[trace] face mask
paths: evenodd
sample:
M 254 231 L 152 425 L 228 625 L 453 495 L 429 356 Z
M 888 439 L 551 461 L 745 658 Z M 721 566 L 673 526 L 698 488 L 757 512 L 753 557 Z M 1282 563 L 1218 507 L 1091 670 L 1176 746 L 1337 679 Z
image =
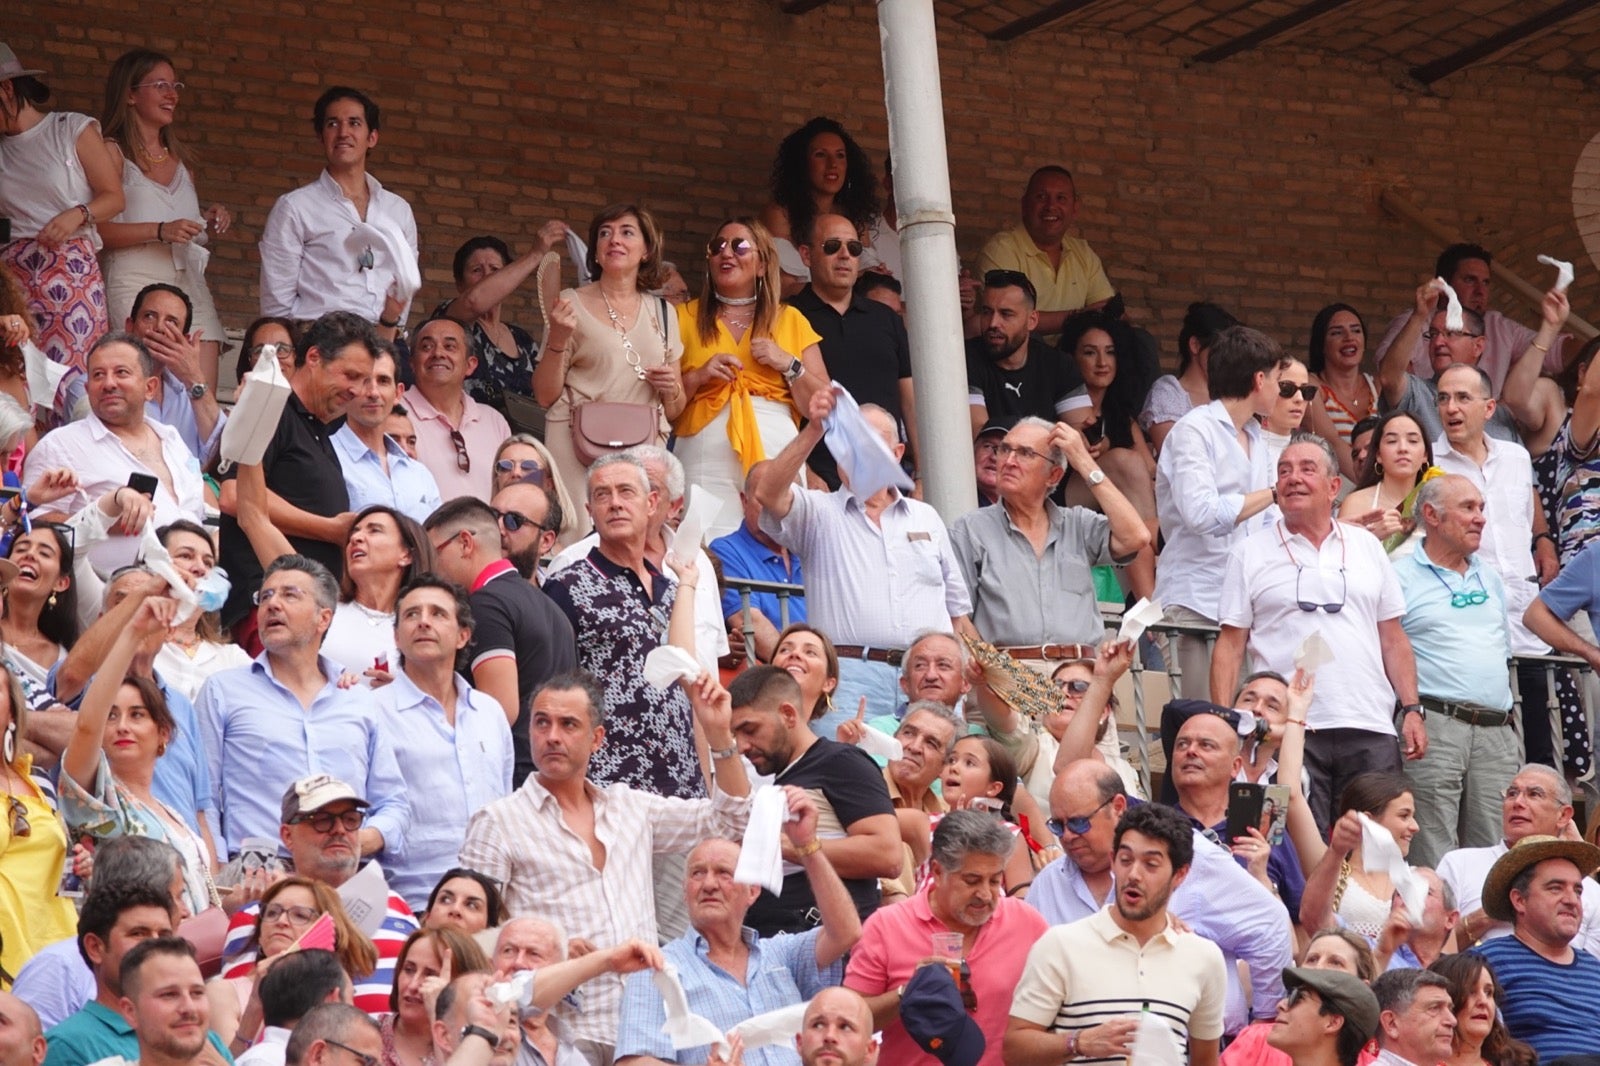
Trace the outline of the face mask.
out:
M 231 587 L 231 583 L 225 571 L 219 567 L 213 567 L 199 580 L 194 589 L 199 610 L 208 613 L 219 611 L 227 600 Z

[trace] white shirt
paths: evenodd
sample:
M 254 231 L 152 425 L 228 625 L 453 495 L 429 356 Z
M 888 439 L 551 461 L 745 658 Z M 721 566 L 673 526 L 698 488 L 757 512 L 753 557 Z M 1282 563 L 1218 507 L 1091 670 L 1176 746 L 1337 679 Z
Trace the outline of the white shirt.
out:
M 153 475 L 157 473 L 135 457 L 112 431 L 91 412 L 84 419 L 46 433 L 28 453 L 22 483 L 31 484 L 46 470 L 64 467 L 77 471 L 80 487 L 48 508 L 73 514 L 115 488 L 127 485 L 130 473 Z M 200 465 L 176 429 L 147 419 L 144 424 L 160 439 L 163 460 L 174 482 L 170 487 L 163 481 L 158 484 L 154 497 L 153 525 L 158 528 L 182 518 L 201 523 L 205 518 L 204 487 Z M 135 561 L 140 538 L 117 534 L 91 549 L 88 556 L 95 567 L 104 574 Z
M 181 693 L 192 702 L 196 700 L 205 680 L 218 671 L 248 666 L 252 660 L 250 655 L 239 645 L 232 643 L 215 643 L 202 640 L 189 651 L 172 642 L 164 643 L 154 658 L 153 664 L 156 672 L 168 686 Z
M 1513 654 L 1550 654 L 1550 647 L 1530 632 L 1523 623 L 1523 614 L 1539 592 L 1531 543 L 1533 524 L 1533 472 L 1530 455 L 1522 445 L 1485 436 L 1487 458 L 1481 469 L 1474 460 L 1454 450 L 1443 435 L 1434 444 L 1435 465 L 1448 473 L 1460 475 L 1472 481 L 1483 497 L 1485 524 L 1477 557 L 1499 576 L 1505 588 Z
M 375 659 L 385 659 L 391 672 L 401 669 L 395 639 L 395 613 L 373 611 L 352 600 L 338 603 L 320 649 L 322 655 L 332 660 L 345 670 L 360 677 L 365 671 L 375 668 Z
M 1274 476 L 1258 422 L 1251 418 L 1243 428 L 1250 445 L 1248 453 L 1239 442 L 1238 431 L 1221 400 L 1185 413 L 1173 426 L 1161 447 L 1155 480 L 1159 520 L 1166 539 L 1157 573 L 1156 600 L 1167 607 L 1183 606 L 1213 620 L 1218 617 L 1220 589 L 1216 579 L 1227 561 L 1229 550 L 1249 532 L 1236 523 L 1246 493 L 1270 487 Z
M 234 1066 L 285 1066 L 287 1044 L 292 1033 L 291 1029 L 267 1026 L 262 1031 L 259 1041 L 236 1058 Z
M 718 669 L 717 660 L 729 651 L 725 624 L 722 618 L 721 599 L 711 561 L 703 549 L 698 549 L 695 562 L 697 568 L 694 613 L 696 656 L 704 667 L 715 675 Z M 590 534 L 559 552 L 550 562 L 540 582 L 582 560 L 600 543 L 597 531 Z M 669 526 L 662 531 L 669 552 L 672 546 L 674 531 Z
M 1294 654 L 1310 633 L 1319 632 L 1332 650 L 1333 660 L 1318 669 L 1315 695 L 1307 716 L 1311 729 L 1350 728 L 1392 735 L 1395 695 L 1385 674 L 1377 624 L 1403 616 L 1407 607 L 1399 583 L 1380 542 L 1364 529 L 1336 521 L 1318 549 L 1303 535 L 1290 533 L 1282 521 L 1249 536 L 1231 550 L 1221 584 L 1219 624 L 1248 629 L 1248 650 L 1253 670 L 1270 669 L 1289 677 L 1294 671 Z M 1345 604 L 1338 612 L 1300 610 L 1298 600 L 1320 604 Z M 1214 570 L 1206 578 L 1215 585 Z
M 1482 909 L 1482 895 L 1484 884 L 1494 863 L 1510 849 L 1503 839 L 1490 847 L 1459 848 L 1443 854 L 1436 866 L 1436 872 L 1440 879 L 1452 889 L 1459 912 L 1465 915 Z M 1600 957 L 1600 887 L 1592 879 L 1586 878 L 1581 896 L 1582 918 L 1573 946 Z M 1511 924 L 1493 921 L 1479 939 L 1486 940 L 1508 935 L 1512 932 Z
M 393 269 L 381 264 L 364 271 L 344 245 L 346 236 L 364 220 L 326 169 L 315 182 L 280 196 L 268 217 L 260 241 L 260 314 L 307 321 L 333 310 L 347 310 L 375 323 L 379 319 L 388 289 L 395 280 Z M 365 222 L 393 229 L 403 237 L 413 256 L 419 255 L 417 228 L 409 203 L 366 174 L 369 202 Z

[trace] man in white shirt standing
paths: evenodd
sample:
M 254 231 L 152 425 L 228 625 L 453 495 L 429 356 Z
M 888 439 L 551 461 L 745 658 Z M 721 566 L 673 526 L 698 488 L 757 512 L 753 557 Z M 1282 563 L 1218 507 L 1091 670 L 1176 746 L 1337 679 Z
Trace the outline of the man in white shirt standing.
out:
M 1394 711 L 1396 694 L 1401 698 L 1404 756 L 1412 761 L 1423 757 L 1428 740 L 1418 699 L 1414 653 L 1401 621 L 1406 609 L 1405 597 L 1380 542 L 1363 528 L 1333 520 L 1332 507 L 1340 485 L 1334 453 L 1322 437 L 1297 432 L 1279 458 L 1275 494 L 1283 517 L 1233 546 L 1221 583 L 1218 635 L 1210 675 L 1212 701 L 1225 706 L 1232 702 L 1247 646 L 1253 669 L 1292 675 L 1301 645 L 1317 633 L 1332 652 L 1332 660 L 1322 665 L 1308 716 L 1305 758 L 1310 777 L 1310 805 L 1320 827 L 1331 825 L 1333 806 L 1348 781 L 1363 770 L 1402 770 L 1401 745 L 1397 744 Z
M 261 262 L 260 287 L 261 315 L 311 321 L 330 311 L 345 310 L 387 326 L 398 326 L 406 305 L 386 319 L 385 304 L 398 273 L 387 252 L 416 258 L 419 254 L 416 224 L 408 202 L 385 188 L 365 170 L 369 151 L 378 144 L 380 121 L 379 106 L 358 89 L 334 85 L 320 96 L 314 108 L 313 128 L 323 148 L 328 164 L 317 180 L 280 197 L 268 217 L 259 246 Z M 345 246 L 352 229 L 361 224 L 370 225 L 387 239 L 388 249 L 366 244 L 353 251 Z
M 1208 355 L 1208 378 L 1212 403 L 1189 412 L 1172 427 L 1161 449 L 1156 478 L 1157 511 L 1166 541 L 1157 566 L 1155 600 L 1166 607 L 1166 621 L 1194 625 L 1216 625 L 1221 590 L 1216 580 L 1248 520 L 1274 505 L 1273 472 L 1257 418 L 1270 413 L 1278 399 L 1277 378 L 1289 362 L 1277 344 L 1258 331 L 1236 325 L 1220 332 Z M 1183 696 L 1204 697 L 1210 673 L 1210 655 L 1202 636 L 1180 636 L 1172 643 L 1182 673 L 1177 683 Z M 1219 703 L 1231 701 L 1231 689 Z

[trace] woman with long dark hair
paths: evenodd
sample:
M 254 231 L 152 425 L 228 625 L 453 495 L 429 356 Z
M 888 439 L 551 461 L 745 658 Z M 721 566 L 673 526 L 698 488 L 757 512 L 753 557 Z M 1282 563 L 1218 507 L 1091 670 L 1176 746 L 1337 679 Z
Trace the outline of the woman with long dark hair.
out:
M 772 201 L 762 210 L 760 220 L 772 237 L 782 271 L 781 291 L 784 298 L 794 294 L 809 281 L 809 271 L 800 259 L 797 246 L 806 241 L 812 223 L 819 214 L 836 214 L 848 218 L 865 244 L 879 211 L 878 185 L 870 158 L 837 121 L 819 115 L 786 136 L 780 143 L 772 168 L 771 183 Z
M 1421 425 L 1413 416 L 1401 411 L 1392 411 L 1382 416 L 1373 432 L 1367 458 L 1356 486 L 1339 506 L 1339 520 L 1362 526 L 1384 541 L 1392 557 L 1402 558 L 1413 551 L 1422 537 L 1413 511 L 1414 493 L 1433 466 L 1432 446 Z
M 1353 428 L 1362 419 L 1378 412 L 1379 390 L 1373 376 L 1365 371 L 1366 339 L 1364 321 L 1357 310 L 1346 303 L 1333 303 L 1322 308 L 1314 318 L 1308 343 L 1307 363 L 1312 383 L 1318 385 L 1320 402 L 1307 411 L 1306 428 L 1328 440 L 1333 445 L 1344 477 L 1357 477 L 1349 447 Z
M 1138 417 L 1140 426 L 1148 437 L 1153 450 L 1158 453 L 1166 435 L 1176 421 L 1190 410 L 1210 402 L 1207 363 L 1210 349 L 1216 338 L 1225 329 L 1241 323 L 1231 314 L 1212 302 L 1195 302 L 1188 306 L 1178 338 L 1179 364 L 1177 375 L 1163 375 L 1153 383 Z
M 1452 1041 L 1453 1055 L 1440 1066 L 1535 1066 L 1539 1057 L 1532 1047 L 1512 1037 L 1500 1017 L 1497 1008 L 1504 998 L 1504 991 L 1489 963 L 1480 956 L 1468 953 L 1443 955 L 1428 966 L 1429 970 L 1442 976 L 1449 982 L 1452 1005 L 1457 1021 Z

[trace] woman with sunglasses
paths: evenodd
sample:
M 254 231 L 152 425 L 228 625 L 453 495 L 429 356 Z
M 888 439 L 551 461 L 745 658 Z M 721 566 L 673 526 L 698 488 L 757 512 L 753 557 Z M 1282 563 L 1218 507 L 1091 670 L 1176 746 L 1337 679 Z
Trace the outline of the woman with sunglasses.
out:
M 562 483 L 573 486 L 586 485 L 586 466 L 578 457 L 573 439 L 578 408 L 597 401 L 655 409 L 658 417 L 654 432 L 641 439 L 623 441 L 622 445 L 665 444 L 666 424 L 682 410 L 686 396 L 678 367 L 683 349 L 669 303 L 648 293 L 662 281 L 663 238 L 651 214 L 633 204 L 615 204 L 603 210 L 590 221 L 588 271 L 595 281 L 563 292 L 549 312 L 543 351 L 532 378 L 534 400 L 548 407 L 545 440 Z M 579 508 L 572 513 L 581 534 L 589 532 L 589 517 Z
M 797 423 L 815 392 L 830 385 L 818 345 L 820 337 L 799 310 L 780 301 L 778 257 L 766 229 L 752 218 L 736 218 L 722 223 L 707 246 L 708 268 L 700 296 L 681 307 L 678 313 L 684 346 L 683 385 L 689 400 L 674 424 L 677 436 L 673 449 L 683 463 L 688 483 L 701 485 L 722 500 L 722 509 L 706 534 L 712 539 L 733 532 L 743 519 L 739 499 L 745 476 L 754 464 L 777 454 L 797 433 Z
M 1353 479 L 1357 476 L 1349 450 L 1352 429 L 1362 418 L 1378 413 L 1378 387 L 1374 377 L 1362 368 L 1365 357 L 1365 322 L 1354 308 L 1345 303 L 1333 303 L 1322 308 L 1314 318 L 1309 339 L 1307 364 L 1312 382 L 1320 387 L 1321 403 L 1307 410 L 1307 428 L 1333 443 L 1343 476 Z
M 792 296 L 808 283 L 810 275 L 795 246 L 809 232 L 812 221 L 822 214 L 838 214 L 848 219 L 864 239 L 879 214 L 878 181 L 869 157 L 837 121 L 819 115 L 786 136 L 778 147 L 771 175 L 772 201 L 762 210 L 760 220 L 773 240 L 782 273 L 782 297 Z
M 1342 502 L 1338 514 L 1340 520 L 1361 526 L 1383 540 L 1392 559 L 1404 558 L 1414 551 L 1423 534 L 1407 503 L 1433 465 L 1432 447 L 1421 424 L 1412 415 L 1399 411 L 1391 411 L 1380 418 L 1374 431 L 1366 463 L 1356 486 Z
M 575 516 L 583 508 L 576 506 L 556 468 L 554 458 L 547 446 L 531 434 L 517 433 L 507 438 L 497 449 L 494 460 L 493 489 L 496 494 L 509 485 L 528 478 L 533 478 L 554 496 L 561 509 L 562 521 L 557 537 L 557 548 L 564 547 L 579 538 L 579 520 Z
M 337 891 L 324 882 L 301 876 L 288 876 L 274 883 L 262 894 L 257 920 L 244 950 L 256 964 L 245 976 L 213 978 L 206 986 L 211 1009 L 210 1027 L 220 1038 L 238 1050 L 254 1042 L 262 1026 L 259 997 L 255 993 L 256 986 L 273 959 L 294 946 L 325 913 L 331 917 L 334 929 L 334 951 L 345 971 L 356 984 L 374 972 L 379 957 L 373 942 L 349 919 Z
M 0 675 L 0 802 L 6 806 L 0 812 L 0 967 L 13 976 L 43 946 L 75 935 L 77 914 L 70 899 L 57 895 L 68 851 L 68 838 L 57 812 L 56 795 L 45 773 L 34 771 L 32 755 L 24 751 L 28 709 L 18 677 L 8 671 Z M 10 567 L 0 563 L 0 586 L 10 577 Z
M 1294 433 L 1300 430 L 1311 401 L 1317 396 L 1319 387 L 1311 383 L 1306 365 L 1297 360 L 1291 360 L 1280 374 L 1278 385 L 1278 398 L 1272 411 L 1262 419 L 1262 439 L 1270 459 L 1270 468 L 1275 471 L 1278 458 Z
M 226 337 L 203 273 L 211 254 L 204 244 L 227 231 L 232 219 L 226 207 L 214 203 L 202 212 L 190 168 L 194 159 L 173 131 L 174 116 L 184 87 L 169 56 L 147 49 L 134 49 L 117 58 L 107 76 L 102 122 L 107 144 L 116 159 L 126 203 L 121 213 L 101 225 L 109 321 L 120 324 L 128 317 L 137 293 L 150 283 L 167 283 L 182 289 L 193 303 L 193 329 L 199 334 L 203 370 L 208 388 L 216 388 L 218 359 Z
M 101 661 L 81 703 L 70 739 L 61 757 L 61 793 L 63 814 L 75 840 L 86 834 L 98 840 L 124 835 L 147 836 L 167 841 L 179 852 L 184 862 L 185 902 L 192 915 L 223 904 L 211 879 L 216 864 L 209 840 L 190 829 L 183 816 L 158 800 L 151 789 L 157 761 L 164 754 L 177 726 L 160 689 L 151 679 L 128 673 L 134 658 L 153 636 L 167 633 L 177 609 L 176 601 L 163 596 L 145 599 Z M 205 825 L 203 812 L 195 812 L 202 829 Z
M 245 374 L 251 370 L 260 356 L 269 352 L 276 358 L 286 379 L 294 374 L 295 349 L 298 339 L 298 331 L 294 322 L 285 318 L 268 316 L 258 318 L 251 323 L 243 335 L 241 350 L 236 369 L 237 382 L 242 384 Z

